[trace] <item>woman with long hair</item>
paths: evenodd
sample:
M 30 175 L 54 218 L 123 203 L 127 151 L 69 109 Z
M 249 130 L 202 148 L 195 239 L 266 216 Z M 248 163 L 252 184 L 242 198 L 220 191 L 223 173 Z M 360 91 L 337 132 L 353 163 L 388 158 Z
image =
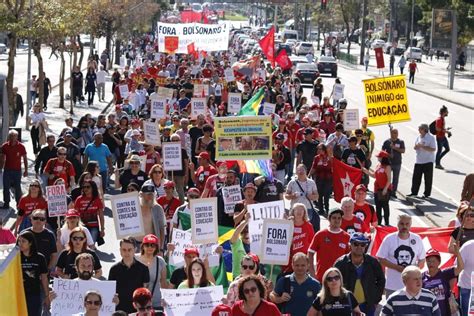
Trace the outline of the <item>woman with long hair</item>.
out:
M 321 143 L 317 147 L 317 154 L 313 161 L 309 176 L 315 179 L 316 184 L 319 195 L 318 198 L 318 208 L 319 212 L 328 214 L 329 210 L 329 202 L 330 196 L 332 192 L 333 186 L 332 167 L 332 157 L 328 155 L 328 151 L 326 145 Z
M 99 195 L 100 195 L 102 201 L 104 201 L 104 194 L 102 186 L 102 177 L 100 174 L 100 170 L 99 165 L 97 161 L 91 160 L 92 161 L 88 161 L 85 171 L 89 173 L 92 177 L 92 181 L 95 182 L 99 191 Z
M 48 306 L 49 304 L 48 270 L 45 257 L 37 251 L 37 246 L 34 234 L 30 231 L 24 231 L 18 236 L 17 244 L 21 253 L 21 262 L 23 278 L 23 284 L 28 312 L 28 316 L 40 316 L 42 312 L 42 304 Z M 44 303 L 41 299 L 41 294 L 42 290 L 45 294 Z
M 82 227 L 76 227 L 71 231 L 67 248 L 62 251 L 59 256 L 56 266 L 56 271 L 57 275 L 61 278 L 68 279 L 73 279 L 78 277 L 77 272 L 75 266 L 75 260 L 78 255 L 82 253 L 88 253 L 92 255 L 94 259 L 94 277 L 99 278 L 102 274 L 102 268 L 100 262 L 100 260 L 94 251 L 88 248 L 87 237 Z
M 162 173 L 164 172 L 163 168 L 161 164 L 155 164 L 150 170 L 149 175 L 149 179 L 142 185 L 146 185 L 150 184 L 154 186 L 155 188 L 156 197 L 162 196 L 165 195 L 164 184 L 170 181 L 168 180 L 163 178 L 164 174 Z
M 89 125 L 89 120 L 87 116 L 82 116 L 79 120 L 77 127 L 79 130 L 80 137 L 77 140 L 77 144 L 80 150 L 81 154 L 83 154 L 85 147 L 89 144 L 93 142 L 93 137 L 92 130 Z
M 83 231 L 86 236 L 87 242 L 88 247 L 92 249 L 95 248 L 93 240 L 91 235 L 88 229 L 81 223 L 80 218 L 80 214 L 74 209 L 69 209 L 66 214 L 64 223 L 62 227 L 57 230 L 57 240 L 56 244 L 59 251 L 67 247 L 70 239 L 70 235 L 73 229 L 80 227 Z
M 85 89 L 85 93 L 87 93 L 88 99 L 88 106 L 90 107 L 94 102 L 94 97 L 96 88 L 96 84 L 97 78 L 96 73 L 94 67 L 89 67 L 85 78 L 86 84 Z
M 83 316 L 99 316 L 101 308 L 103 303 L 101 294 L 98 291 L 92 290 L 88 291 L 87 291 L 84 297 L 84 306 L 85 312 L 83 313 L 78 314 L 78 315 Z
M 126 145 L 125 136 L 130 127 L 129 126 L 129 120 L 127 116 L 122 116 L 124 117 L 119 118 L 119 124 L 117 128 L 117 133 L 121 142 L 121 145 L 119 145 L 119 156 L 117 162 L 117 168 L 122 168 L 124 165 L 125 157 L 126 157 L 125 153 L 125 149 Z
M 33 107 L 30 113 L 30 120 L 31 128 L 30 132 L 34 154 L 37 156 L 41 148 L 42 143 L 44 144 L 46 141 L 46 135 L 45 133 L 47 128 L 48 128 L 45 115 L 42 110 L 41 104 L 36 103 Z M 44 138 L 44 143 L 40 140 Z
M 331 267 L 323 275 L 323 283 L 321 291 L 320 291 L 307 314 L 307 316 L 320 316 L 318 315 L 327 316 L 351 316 L 355 313 L 360 314 L 359 304 L 353 294 L 343 287 L 343 282 L 342 275 L 339 269 Z
M 87 172 L 83 172 L 79 177 L 78 182 L 78 186 L 75 188 L 71 190 L 71 194 L 72 204 L 71 208 L 74 208 L 74 203 L 78 196 L 79 197 L 82 193 L 82 186 L 85 181 L 92 181 L 92 176 L 91 174 Z
M 184 289 L 204 287 L 210 286 L 214 285 L 208 281 L 207 276 L 205 263 L 199 258 L 195 258 L 187 268 L 187 279 L 182 282 L 178 287 L 178 289 Z
M 84 181 L 81 187 L 81 194 L 76 200 L 74 204 L 75 208 L 79 213 L 82 221 L 89 230 L 92 236 L 93 242 L 95 243 L 99 237 L 104 237 L 105 233 L 104 205 L 100 198 L 98 189 L 96 183 L 92 181 Z
M 32 224 L 29 216 L 33 210 L 38 209 L 47 209 L 47 202 L 43 196 L 43 194 L 39 180 L 35 179 L 30 182 L 28 189 L 28 193 L 22 196 L 20 199 L 17 207 L 18 211 L 17 218 L 15 226 L 14 234 L 16 235 L 23 230 L 32 226 Z
M 216 117 L 226 117 L 228 115 L 227 110 L 227 102 L 222 102 L 217 108 Z
M 211 142 L 215 140 L 212 138 L 213 128 L 212 126 L 208 124 L 204 124 L 202 128 L 203 134 L 203 136 L 199 137 L 197 140 L 195 148 L 194 156 L 198 156 L 202 152 L 206 152 L 206 149 Z
M 259 276 L 253 275 L 245 276 L 239 281 L 238 292 L 239 300 L 234 303 L 232 307 L 232 316 L 276 316 L 281 314 L 275 304 L 265 299 L 266 293 L 264 285 Z

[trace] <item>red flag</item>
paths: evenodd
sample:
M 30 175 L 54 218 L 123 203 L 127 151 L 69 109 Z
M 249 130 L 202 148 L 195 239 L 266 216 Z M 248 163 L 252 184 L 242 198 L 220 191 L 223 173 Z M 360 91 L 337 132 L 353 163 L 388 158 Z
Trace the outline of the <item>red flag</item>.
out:
M 348 196 L 354 198 L 355 188 L 358 184 L 359 185 L 362 178 L 362 170 L 357 168 L 352 167 L 344 163 L 337 159 L 333 159 L 333 181 L 334 199 L 339 203 L 343 197 Z
M 259 41 L 259 44 L 262 49 L 262 51 L 267 58 L 271 63 L 273 68 L 275 65 L 275 45 L 274 41 L 275 37 L 275 30 L 274 26 L 272 26 L 268 33 Z
M 193 54 L 195 51 L 194 42 L 187 45 L 187 51 L 189 55 Z
M 282 70 L 291 69 L 293 65 L 287 54 L 286 50 L 281 50 L 279 54 L 277 55 L 275 59 L 276 63 L 280 66 Z
M 173 53 L 178 49 L 179 43 L 179 37 L 177 36 L 165 36 L 164 45 L 165 51 L 169 53 Z
M 383 50 L 382 47 L 379 47 L 374 49 L 375 53 L 375 55 L 377 66 L 378 69 L 382 69 L 385 67 L 384 62 Z

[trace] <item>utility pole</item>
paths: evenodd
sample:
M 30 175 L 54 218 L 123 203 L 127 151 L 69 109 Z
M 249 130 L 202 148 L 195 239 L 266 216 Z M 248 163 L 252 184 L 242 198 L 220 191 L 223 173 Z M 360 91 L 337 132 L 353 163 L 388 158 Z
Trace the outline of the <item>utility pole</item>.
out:
M 411 22 L 410 39 L 410 47 L 413 47 L 414 33 L 414 16 L 415 0 L 412 0 L 411 15 Z
M 304 21 L 303 39 L 305 42 L 307 39 L 307 34 L 308 18 L 309 4 L 307 3 L 305 4 Z
M 453 24 L 451 40 L 451 54 L 450 59 L 451 57 L 450 64 L 449 87 L 450 90 L 453 90 L 456 65 L 457 53 L 457 24 L 456 11 L 452 9 L 452 18 Z
M 26 123 L 25 124 L 25 129 L 29 131 L 29 113 L 31 101 L 30 84 L 31 86 L 31 71 L 32 45 L 32 41 L 31 34 L 28 38 L 28 49 L 27 70 L 27 102 L 25 114 Z M 29 24 L 30 30 L 32 27 L 32 22 L 33 0 L 30 0 L 29 17 Z
M 365 64 L 363 63 L 365 52 L 365 42 L 367 30 L 367 24 L 366 17 L 368 13 L 367 10 L 367 0 L 363 0 L 362 17 L 362 27 L 361 34 L 360 39 L 361 37 L 360 50 L 360 65 L 361 65 Z

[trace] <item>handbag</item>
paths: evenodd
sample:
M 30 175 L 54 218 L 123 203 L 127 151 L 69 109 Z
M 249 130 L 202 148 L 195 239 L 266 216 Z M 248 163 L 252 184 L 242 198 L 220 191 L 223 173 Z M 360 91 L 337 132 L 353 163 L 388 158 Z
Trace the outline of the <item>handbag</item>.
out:
M 454 294 L 452 293 L 451 292 L 449 299 L 449 303 L 450 311 L 452 316 L 456 316 L 460 315 L 459 309 L 459 305 Z
M 311 205 L 311 210 L 308 210 L 308 216 L 313 227 L 315 232 L 319 231 L 320 229 L 320 220 L 319 216 L 316 212 L 316 210 L 312 201 L 307 197 L 306 193 L 303 189 L 301 185 L 297 179 L 295 179 L 295 181 L 309 203 L 310 207 Z M 311 215 L 310 213 L 311 211 Z

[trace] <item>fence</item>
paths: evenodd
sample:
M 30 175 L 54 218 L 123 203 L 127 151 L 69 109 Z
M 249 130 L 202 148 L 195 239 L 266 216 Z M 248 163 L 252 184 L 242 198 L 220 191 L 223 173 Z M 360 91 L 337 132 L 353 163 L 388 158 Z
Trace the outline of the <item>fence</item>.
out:
M 358 64 L 358 57 L 354 55 L 348 54 L 341 51 L 338 52 L 338 57 L 339 61 L 343 61 L 349 65 L 350 66 L 355 68 Z

